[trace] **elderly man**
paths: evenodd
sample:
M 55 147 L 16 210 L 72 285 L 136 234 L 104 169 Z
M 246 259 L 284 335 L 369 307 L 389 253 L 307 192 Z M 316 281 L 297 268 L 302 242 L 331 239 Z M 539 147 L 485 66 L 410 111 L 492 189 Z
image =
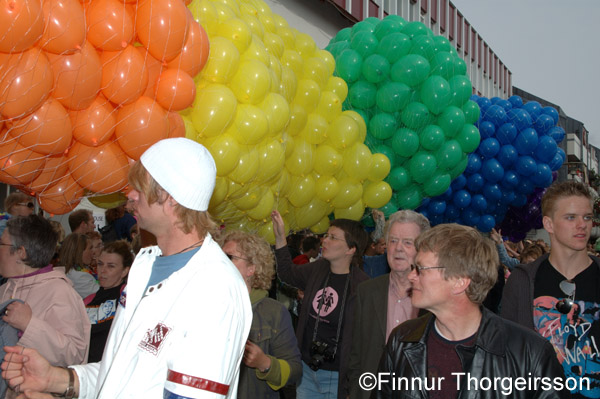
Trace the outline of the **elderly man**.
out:
M 122 295 L 101 362 L 64 369 L 52 367 L 34 350 L 8 346 L 2 375 L 12 387 L 57 393 L 67 398 L 167 398 L 172 399 L 195 398 L 235 398 L 241 360 L 252 319 L 252 312 L 246 286 L 239 272 L 210 236 L 214 226 L 207 211 L 216 176 L 216 167 L 211 155 L 201 144 L 183 138 L 161 140 L 147 150 L 129 172 L 130 192 L 129 197 L 140 227 L 155 235 L 158 245 L 141 250 L 132 266 L 127 287 Z
M 514 323 L 502 319 L 480 305 L 497 278 L 498 255 L 493 243 L 471 227 L 454 224 L 439 225 L 420 235 L 416 242 L 417 255 L 409 276 L 412 288 L 411 299 L 413 306 L 429 310 L 430 314 L 403 323 L 391 334 L 381 359 L 378 375 L 360 379 L 361 383 L 377 390 L 373 397 L 380 398 L 497 398 L 502 395 L 512 398 L 567 398 L 571 395 L 565 388 L 566 380 L 551 345 L 537 334 Z
M 359 385 L 359 376 L 366 372 L 375 373 L 385 344 L 392 330 L 401 323 L 417 316 L 418 310 L 412 306 L 409 296 L 410 283 L 407 278 L 416 253 L 415 241 L 420 234 L 430 228 L 429 221 L 422 215 L 410 210 L 401 210 L 391 215 L 387 222 L 384 234 L 387 245 L 387 262 L 390 266 L 391 272 L 367 281 L 359 285 L 356 302 L 355 324 L 350 362 L 349 378 L 351 386 L 350 395 L 351 399 L 360 398 L 368 399 L 370 392 L 362 389 Z

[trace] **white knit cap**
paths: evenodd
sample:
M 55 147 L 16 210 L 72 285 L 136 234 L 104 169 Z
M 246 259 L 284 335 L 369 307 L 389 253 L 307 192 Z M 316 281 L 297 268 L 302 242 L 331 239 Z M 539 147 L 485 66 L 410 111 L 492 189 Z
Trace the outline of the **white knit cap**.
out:
M 149 173 L 156 181 L 168 193 L 181 205 L 189 209 L 200 211 L 206 211 L 215 186 L 216 172 L 216 166 L 213 158 L 209 151 L 201 144 L 186 138 L 170 138 L 159 141 L 146 150 L 141 157 L 141 162 Z

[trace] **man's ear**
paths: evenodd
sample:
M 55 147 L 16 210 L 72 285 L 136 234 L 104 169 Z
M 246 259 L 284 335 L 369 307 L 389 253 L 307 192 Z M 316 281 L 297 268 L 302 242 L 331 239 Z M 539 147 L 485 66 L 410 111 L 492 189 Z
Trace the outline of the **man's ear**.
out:
M 552 219 L 548 216 L 543 216 L 542 220 L 544 229 L 550 234 L 552 234 L 554 233 L 553 228 L 553 223 Z
M 18 263 L 22 263 L 26 258 L 27 260 L 27 253 L 26 249 L 22 246 L 17 248 L 16 252 L 18 256 Z
M 461 294 L 466 291 L 469 286 L 471 281 L 469 278 L 465 277 L 459 277 L 454 279 L 454 282 L 452 292 L 453 294 L 457 295 Z

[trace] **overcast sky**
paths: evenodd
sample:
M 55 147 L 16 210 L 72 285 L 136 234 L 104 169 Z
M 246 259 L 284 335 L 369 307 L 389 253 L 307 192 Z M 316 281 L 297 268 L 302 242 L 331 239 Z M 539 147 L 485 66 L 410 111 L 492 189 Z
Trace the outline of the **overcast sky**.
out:
M 504 63 L 511 71 L 513 85 L 560 106 L 567 115 L 582 122 L 590 133 L 590 142 L 600 148 L 600 35 L 598 31 L 598 20 L 600 20 L 600 0 L 451 0 L 455 5 Z

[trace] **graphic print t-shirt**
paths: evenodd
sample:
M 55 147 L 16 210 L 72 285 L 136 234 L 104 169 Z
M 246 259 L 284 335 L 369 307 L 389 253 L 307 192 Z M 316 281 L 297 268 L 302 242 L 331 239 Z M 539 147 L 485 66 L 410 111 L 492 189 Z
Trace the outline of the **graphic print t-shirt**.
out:
M 348 274 L 335 274 L 331 273 L 328 280 L 327 286 L 323 289 L 319 289 L 314 297 L 310 299 L 312 301 L 302 306 L 310 306 L 307 327 L 303 337 L 302 355 L 305 363 L 310 364 L 311 357 L 310 350 L 319 307 L 319 303 L 322 297 L 323 301 L 319 314 L 320 318 L 317 331 L 317 336 L 316 341 L 325 342 L 332 350 L 335 345 L 335 342 L 343 296 Z M 320 369 L 336 371 L 339 370 L 339 360 L 341 348 L 339 344 L 337 354 L 333 362 L 324 362 Z M 339 340 L 341 344 L 343 332 L 343 324 Z
M 552 266 L 546 259 L 540 266 L 536 276 L 534 290 L 534 324 L 536 331 L 551 342 L 555 349 L 559 361 L 562 365 L 567 378 L 573 377 L 582 382 L 576 388 L 572 390 L 573 398 L 600 398 L 600 350 L 600 273 L 598 265 L 593 263 L 573 279 L 576 286 L 574 306 L 568 314 L 561 314 L 555 307 L 556 303 L 567 296 L 558 286 L 566 278 Z M 589 378 L 589 391 L 583 378 Z

